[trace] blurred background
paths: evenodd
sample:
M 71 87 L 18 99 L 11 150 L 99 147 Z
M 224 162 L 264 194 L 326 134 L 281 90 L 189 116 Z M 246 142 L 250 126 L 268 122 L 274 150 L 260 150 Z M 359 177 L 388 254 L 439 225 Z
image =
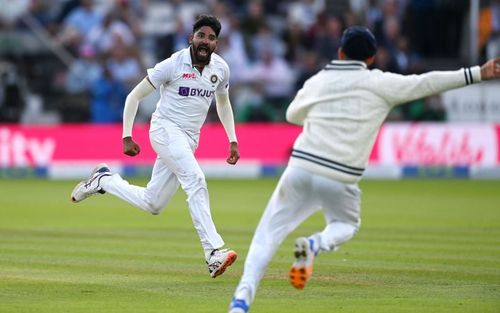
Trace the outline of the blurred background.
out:
M 489 58 L 500 55 L 500 0 L 330 0 L 262 1 L 258 0 L 192 1 L 126 0 L 0 0 L 0 164 L 3 175 L 13 175 L 6 168 L 38 168 L 44 176 L 65 164 L 74 170 L 74 164 L 90 164 L 101 157 L 129 169 L 130 160 L 98 150 L 77 156 L 68 151 L 73 147 L 88 151 L 85 142 L 99 139 L 100 144 L 110 149 L 109 141 L 118 141 L 117 152 L 121 152 L 119 132 L 124 101 L 131 88 L 146 76 L 146 70 L 187 45 L 195 17 L 202 13 L 214 14 L 221 19 L 222 27 L 217 51 L 231 67 L 230 94 L 242 144 L 248 163 L 258 164 L 258 172 L 275 173 L 267 167 L 285 164 L 290 146 L 299 130 L 285 126 L 284 113 L 290 101 L 306 80 L 336 56 L 343 30 L 350 25 L 365 25 L 373 31 L 380 45 L 374 68 L 404 74 L 417 74 L 432 70 L 448 70 L 481 64 Z M 385 165 L 401 169 L 401 165 L 414 168 L 440 166 L 439 174 L 469 177 L 479 169 L 488 176 L 498 177 L 499 154 L 500 91 L 498 82 L 489 82 L 418 100 L 391 111 L 377 144 L 370 164 L 386 171 Z M 135 123 L 147 125 L 159 96 L 156 92 L 142 101 Z M 224 157 L 227 150 L 223 141 L 221 155 L 203 147 L 203 141 L 198 154 L 201 159 L 217 160 Z M 270 147 L 261 147 L 261 139 L 273 132 L 281 134 Z M 207 126 L 207 138 L 224 138 L 224 134 Z M 219 121 L 213 105 L 207 119 L 207 125 Z M 151 164 L 155 155 L 146 153 L 142 163 Z M 139 133 L 147 144 L 147 126 Z M 251 151 L 272 150 L 262 155 Z M 252 135 L 261 132 L 264 137 Z

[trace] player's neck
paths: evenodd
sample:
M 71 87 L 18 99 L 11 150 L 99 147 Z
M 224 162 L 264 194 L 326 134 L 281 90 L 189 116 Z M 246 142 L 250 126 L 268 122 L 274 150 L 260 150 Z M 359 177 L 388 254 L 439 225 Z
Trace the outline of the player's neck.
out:
M 194 64 L 193 62 L 193 68 L 196 68 L 201 74 L 205 66 L 205 64 Z

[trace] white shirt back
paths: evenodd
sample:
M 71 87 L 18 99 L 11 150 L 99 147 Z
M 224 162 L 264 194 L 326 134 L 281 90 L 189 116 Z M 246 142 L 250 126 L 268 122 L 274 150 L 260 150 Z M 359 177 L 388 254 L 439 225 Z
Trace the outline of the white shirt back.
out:
M 452 71 L 434 71 L 419 75 L 402 75 L 368 69 L 363 62 L 334 60 L 321 71 L 307 80 L 290 105 L 287 110 L 287 121 L 304 126 L 302 132 L 295 141 L 290 164 L 304 168 L 315 173 L 348 183 L 356 182 L 360 179 L 369 160 L 369 156 L 381 125 L 393 106 L 455 88 L 461 87 L 482 81 L 479 66 Z

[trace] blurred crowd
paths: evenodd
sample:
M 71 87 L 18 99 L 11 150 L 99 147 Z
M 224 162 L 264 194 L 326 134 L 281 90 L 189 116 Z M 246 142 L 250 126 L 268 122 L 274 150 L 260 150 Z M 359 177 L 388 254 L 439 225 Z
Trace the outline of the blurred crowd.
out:
M 120 121 L 125 99 L 130 89 L 146 75 L 146 69 L 167 58 L 174 52 L 187 46 L 195 16 L 204 13 L 216 15 L 221 20 L 222 28 L 217 52 L 226 60 L 231 69 L 230 93 L 236 120 L 240 122 L 283 122 L 286 107 L 304 81 L 336 56 L 343 30 L 353 24 L 365 25 L 373 31 L 380 46 L 374 68 L 404 74 L 420 73 L 428 70 L 456 68 L 467 64 L 465 55 L 469 13 L 469 0 L 295 0 L 291 1 L 235 0 L 182 1 L 150 0 L 0 0 L 0 122 L 45 123 L 78 122 L 111 123 Z M 500 39 L 500 0 L 481 1 L 479 45 L 480 56 L 483 60 L 488 55 L 499 55 Z M 447 120 L 439 96 L 416 101 L 392 112 L 388 119 L 397 120 L 431 121 Z M 141 103 L 137 120 L 147 122 L 159 96 L 153 94 Z M 212 110 L 207 119 L 218 119 Z

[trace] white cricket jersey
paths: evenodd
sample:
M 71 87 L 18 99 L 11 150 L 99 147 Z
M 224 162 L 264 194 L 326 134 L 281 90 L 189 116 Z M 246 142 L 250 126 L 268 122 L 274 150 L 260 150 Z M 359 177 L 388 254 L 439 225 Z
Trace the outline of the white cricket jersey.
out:
M 228 93 L 229 72 L 230 73 L 227 63 L 218 55 L 213 52 L 209 64 L 205 66 L 201 74 L 192 64 L 189 47 L 175 53 L 169 58 L 155 65 L 154 67 L 147 70 L 149 79 L 155 88 L 160 88 L 160 98 L 152 117 L 153 119 L 158 121 L 162 119 L 169 121 L 175 124 L 185 131 L 188 135 L 197 141 L 199 136 L 200 129 L 205 121 L 208 111 L 214 97 L 215 93 Z
M 381 125 L 390 111 L 394 106 L 481 81 L 480 67 L 465 68 L 455 71 L 435 71 L 419 75 L 403 75 L 367 69 L 366 63 L 355 61 L 332 61 L 321 71 L 306 81 L 303 87 L 287 109 L 286 117 L 289 122 L 303 126 L 302 132 L 295 141 L 289 164 L 300 167 L 321 175 L 327 176 L 346 183 L 353 183 L 359 181 L 368 162 L 369 156 Z

